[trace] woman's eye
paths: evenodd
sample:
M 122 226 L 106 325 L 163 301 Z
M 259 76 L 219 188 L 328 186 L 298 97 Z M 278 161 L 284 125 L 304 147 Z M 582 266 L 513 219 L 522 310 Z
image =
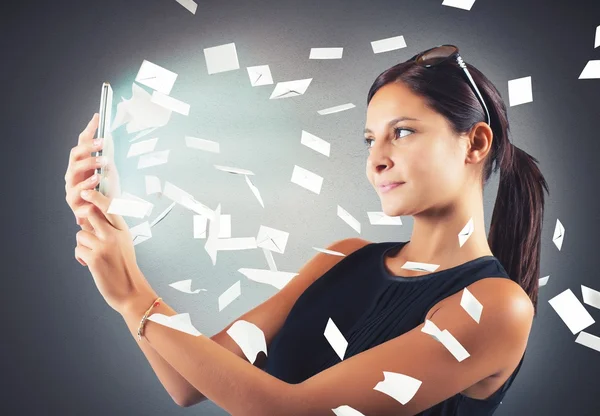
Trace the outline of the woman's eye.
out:
M 411 133 L 415 133 L 412 130 L 403 128 L 395 128 L 394 131 L 395 138 L 402 138 L 407 136 L 400 133 L 403 131 Z M 366 138 L 365 137 L 364 142 L 367 148 L 371 148 L 374 141 L 375 140 L 370 138 Z

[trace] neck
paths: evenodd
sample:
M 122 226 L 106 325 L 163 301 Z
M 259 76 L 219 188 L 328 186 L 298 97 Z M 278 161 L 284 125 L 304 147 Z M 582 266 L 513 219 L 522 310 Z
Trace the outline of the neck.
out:
M 441 209 L 432 209 L 413 216 L 414 220 L 413 229 L 410 240 L 401 250 L 401 257 L 409 261 L 437 264 L 449 267 L 486 255 L 492 255 L 486 236 L 483 207 L 482 193 L 475 191 L 468 195 L 462 195 L 459 200 Z M 461 248 L 458 236 L 472 217 L 473 223 L 473 232 Z

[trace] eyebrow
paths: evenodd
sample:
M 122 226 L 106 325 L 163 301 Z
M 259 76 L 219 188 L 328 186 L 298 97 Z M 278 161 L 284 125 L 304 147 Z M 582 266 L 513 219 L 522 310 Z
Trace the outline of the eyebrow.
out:
M 416 121 L 421 121 L 415 118 L 402 116 L 402 117 L 395 118 L 388 122 L 388 127 L 391 127 L 401 121 L 409 120 Z M 364 129 L 364 133 L 373 133 L 370 129 L 366 128 Z

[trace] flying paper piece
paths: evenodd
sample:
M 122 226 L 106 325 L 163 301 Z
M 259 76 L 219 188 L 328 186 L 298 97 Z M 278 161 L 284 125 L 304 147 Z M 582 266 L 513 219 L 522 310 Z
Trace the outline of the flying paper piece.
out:
M 550 276 L 546 276 L 539 279 L 539 287 L 544 286 L 546 285 Z
M 261 248 L 264 254 L 268 264 L 270 271 L 278 271 L 276 266 L 272 252 L 272 251 L 265 248 Z
M 134 82 L 132 85 L 132 97 L 128 100 L 123 99 L 123 101 L 117 105 L 117 111 L 111 129 L 112 132 L 121 125 L 127 123 L 126 129 L 129 134 L 142 131 L 151 128 L 161 127 L 167 124 L 171 116 L 171 111 L 159 105 L 152 102 L 152 95 Z
M 192 279 L 187 279 L 189 280 L 184 280 L 176 282 L 169 284 L 169 286 L 182 292 L 190 294 L 196 294 L 200 292 L 201 291 L 208 291 L 205 289 L 196 289 L 192 291 L 191 289 Z
M 595 336 L 591 334 L 581 331 L 576 338 L 575 342 L 600 352 L 600 337 Z
M 343 54 L 343 47 L 333 47 L 331 48 L 311 48 L 310 52 L 309 59 L 341 59 Z
M 360 234 L 361 230 L 361 226 L 360 222 L 339 205 L 337 205 L 337 216 L 343 220 L 345 222 L 357 232 Z
M 365 416 L 364 414 L 347 405 L 342 405 L 332 410 L 336 416 Z
M 437 337 L 439 340 L 452 355 L 460 362 L 469 357 L 470 355 L 467 351 L 453 335 L 446 329 L 438 333 Z
M 159 138 L 152 138 L 154 139 L 149 139 L 132 144 L 129 149 L 126 158 L 131 158 L 129 157 L 137 156 L 154 151 L 156 145 Z
M 297 275 L 297 273 L 292 273 L 279 271 L 275 271 L 260 269 L 241 268 L 237 270 L 248 278 L 256 282 L 268 284 L 273 286 L 278 289 L 282 289 L 293 277 Z
M 510 107 L 522 104 L 531 102 L 533 101 L 532 90 L 532 80 L 531 76 L 527 76 L 529 77 L 525 77 L 508 81 L 509 99 Z
M 463 228 L 458 235 L 459 245 L 461 248 L 464 244 L 472 234 L 474 231 L 474 225 L 473 220 L 474 219 L 470 218 L 466 225 Z
M 317 194 L 319 194 L 323 183 L 323 178 L 318 175 L 299 166 L 295 165 L 292 173 L 291 182 L 296 184 L 304 188 Z
M 171 92 L 173 86 L 178 76 L 177 74 L 149 61 L 144 60 L 135 79 L 135 81 L 155 90 L 167 95 Z
M 433 337 L 436 341 L 441 342 L 441 341 L 438 336 L 442 331 L 438 328 L 436 324 L 429 320 L 425 320 L 424 326 L 421 328 L 421 332 L 425 333 Z
M 392 217 L 386 215 L 382 212 L 367 212 L 368 217 L 371 225 L 402 225 L 402 222 L 400 216 Z
M 207 231 L 208 217 L 201 215 L 193 215 L 193 239 L 207 239 Z
M 563 242 L 564 238 L 565 230 L 562 224 L 558 218 L 557 220 L 552 240 L 556 246 L 559 250 L 560 252 Z
M 167 316 L 163 314 L 158 313 L 154 313 L 146 319 L 178 331 L 186 333 L 195 336 L 203 335 L 192 325 L 189 313 L 184 313 L 178 314 L 171 316 Z
M 269 65 L 261 65 L 257 66 L 247 67 L 247 71 L 250 79 L 251 84 L 253 87 L 257 86 L 270 85 L 274 83 L 272 76 Z
M 386 52 L 403 48 L 407 46 L 403 36 L 396 36 L 371 42 L 372 49 L 375 54 L 380 53 Z
M 136 201 L 146 205 L 146 209 L 145 216 L 150 216 L 152 212 L 154 206 L 155 205 L 150 202 L 131 194 L 126 192 L 125 192 L 120 196 L 124 199 Z
M 275 87 L 269 99 L 276 99 L 294 97 L 294 96 L 303 95 L 306 91 L 312 80 L 312 78 L 307 79 L 295 80 L 294 81 L 278 82 Z
M 348 345 L 347 341 L 343 335 L 337 327 L 331 318 L 329 318 L 325 329 L 324 334 L 327 340 L 342 361 L 343 360 Z
M 220 221 L 219 234 L 218 238 L 223 239 L 231 238 L 231 215 L 227 214 L 221 214 L 220 217 Z
M 133 244 L 134 246 L 143 242 L 147 240 L 152 237 L 151 228 L 147 220 L 144 222 L 139 224 L 129 229 L 130 234 L 132 238 Z
M 442 5 L 457 8 L 466 10 L 470 11 L 475 1 L 476 0 L 444 0 L 442 4 Z
M 167 181 L 165 181 L 163 192 L 164 196 L 181 205 L 188 209 L 193 211 L 200 215 L 203 215 L 209 218 L 209 219 L 214 217 L 214 211 L 208 207 L 194 199 L 193 196 Z
M 343 257 L 347 256 L 343 253 L 339 252 L 322 248 L 312 247 L 314 250 L 327 254 L 339 256 Z
M 236 238 L 220 238 L 216 240 L 216 249 L 219 251 L 230 251 L 252 249 L 256 249 L 257 247 L 256 241 L 255 237 L 238 237 Z
M 230 43 L 222 45 L 208 48 L 204 48 L 204 52 L 208 74 L 213 74 L 240 69 L 235 43 Z
M 218 142 L 197 138 L 189 136 L 185 136 L 185 142 L 187 147 L 214 153 L 220 153 L 220 145 Z
M 600 25 L 596 28 L 595 39 L 594 48 L 598 48 L 596 47 L 600 46 Z
M 589 60 L 583 70 L 578 79 L 600 79 L 600 60 Z
M 143 130 L 131 139 L 128 141 L 132 142 L 137 140 L 147 135 L 157 129 L 159 127 L 153 127 Z
M 267 356 L 267 347 L 264 332 L 256 325 L 250 322 L 242 320 L 238 320 L 229 327 L 226 332 L 236 343 L 240 348 L 250 363 L 254 364 L 254 363 L 259 352 L 264 352 Z
M 169 96 L 155 90 L 152 95 L 151 102 L 170 110 L 186 116 L 189 115 L 190 105 L 186 103 Z
M 160 180 L 157 176 L 151 175 L 145 175 L 145 183 L 146 195 L 148 195 L 156 193 L 161 193 L 161 184 Z
M 302 144 L 316 151 L 317 152 L 329 157 L 330 153 L 330 143 L 306 131 L 302 130 L 301 137 L 301 144 Z
M 414 271 L 423 271 L 434 272 L 439 266 L 440 265 L 424 263 L 407 261 L 401 268 Z
M 138 218 L 145 218 L 148 208 L 147 204 L 137 201 L 129 199 L 121 198 L 113 198 L 111 201 L 107 212 L 110 214 L 113 214 L 125 217 L 126 216 Z
M 289 236 L 289 232 L 282 231 L 269 227 L 261 225 L 259 229 L 258 234 L 256 238 L 257 246 L 269 250 L 274 251 L 283 255 L 285 250 Z
M 597 291 L 587 287 L 583 285 L 581 285 L 582 295 L 584 303 L 585 303 L 598 309 L 600 309 L 600 292 Z
M 355 105 L 351 103 L 346 103 L 348 104 L 344 104 L 324 109 L 320 110 L 318 110 L 318 114 L 321 115 L 326 115 L 341 112 L 350 109 L 355 108 Z
M 575 334 L 585 329 L 596 322 L 570 289 L 565 290 L 548 301 L 573 334 Z
M 384 376 L 384 380 L 379 382 L 373 389 L 388 395 L 404 405 L 412 399 L 420 387 L 422 383 L 421 381 L 412 377 L 403 374 L 391 372 L 383 371 Z
M 176 204 L 174 201 L 169 207 L 168 207 L 160 214 L 150 223 L 150 227 L 152 227 L 162 220 L 173 208 Z
M 162 165 L 167 163 L 170 151 L 169 149 L 161 151 L 157 151 L 141 155 L 138 160 L 137 170 L 141 169 L 154 166 Z
M 229 288 L 222 294 L 220 295 L 218 299 L 219 311 L 221 311 L 241 295 L 241 284 L 239 280 Z
M 483 310 L 483 306 L 465 286 L 461 299 L 460 304 L 463 309 L 478 323 L 480 323 L 480 318 Z
M 258 201 L 263 208 L 264 208 L 264 203 L 261 196 L 260 192 L 256 186 L 251 182 L 250 178 L 246 175 L 244 175 L 247 184 Z
M 220 232 L 220 225 L 221 205 L 219 204 L 213 214 L 212 218 L 209 216 L 209 232 L 207 240 L 204 247 L 206 251 L 211 259 L 213 266 L 216 265 L 217 255 L 218 250 L 217 245 L 218 236 Z
M 222 171 L 234 174 L 249 175 L 253 175 L 255 174 L 251 171 L 243 169 L 232 167 L 222 166 L 218 165 L 214 165 L 215 168 Z
M 178 3 L 184 7 L 193 14 L 195 15 L 197 8 L 197 4 L 195 1 L 191 0 L 176 0 Z

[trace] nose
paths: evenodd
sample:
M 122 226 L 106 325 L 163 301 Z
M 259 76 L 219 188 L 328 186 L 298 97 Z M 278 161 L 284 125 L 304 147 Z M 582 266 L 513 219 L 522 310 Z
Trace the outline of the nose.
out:
M 368 166 L 373 172 L 378 174 L 392 167 L 393 163 L 388 154 L 386 150 L 382 146 L 378 146 L 375 144 L 371 149 L 367 162 Z

